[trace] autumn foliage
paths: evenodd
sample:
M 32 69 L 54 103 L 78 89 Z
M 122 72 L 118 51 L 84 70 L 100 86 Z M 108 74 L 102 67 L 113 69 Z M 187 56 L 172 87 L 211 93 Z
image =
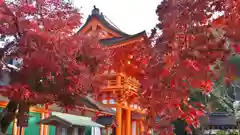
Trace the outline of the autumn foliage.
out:
M 113 61 L 111 68 L 124 72 L 139 79 L 141 83 L 140 95 L 141 99 L 141 106 L 146 109 L 147 114 L 145 125 L 159 130 L 161 135 L 172 133 L 171 122 L 180 118 L 185 119 L 188 125 L 187 131 L 191 132 L 190 127 L 196 128 L 199 124 L 199 116 L 203 116 L 205 112 L 205 108 L 202 104 L 195 102 L 189 102 L 190 94 L 195 91 L 200 91 L 206 94 L 210 93 L 212 89 L 214 80 L 218 79 L 220 73 L 224 72 L 227 81 L 233 71 L 228 61 L 229 57 L 235 55 L 240 52 L 239 45 L 240 33 L 239 20 L 240 0 L 234 0 L 163 0 L 158 7 L 156 12 L 159 18 L 159 22 L 150 37 L 151 43 L 145 42 L 140 44 L 136 47 L 123 47 L 119 49 L 113 49 L 111 54 L 101 48 L 97 42 L 97 37 L 85 37 L 75 32 L 80 24 L 81 15 L 70 3 L 57 0 L 38 0 L 32 3 L 28 1 L 18 0 L 14 2 L 4 2 L 0 0 L 0 39 L 4 41 L 4 47 L 1 51 L 2 67 L 7 69 L 11 80 L 8 85 L 1 87 L 1 94 L 12 100 L 32 104 L 38 104 L 58 102 L 63 105 L 74 105 L 75 97 L 93 93 L 101 85 L 100 81 L 96 78 L 96 74 L 108 67 L 107 56 L 111 57 Z M 8 62 L 17 59 L 20 63 L 13 68 L 8 66 Z M 156 117 L 160 117 L 160 121 L 156 122 Z M 7 72 L 3 69 L 2 75 Z M 125 59 L 127 56 L 131 63 Z M 11 36 L 11 41 L 7 40 Z
M 21 102 L 31 105 L 49 103 L 57 103 L 66 106 L 74 106 L 76 99 L 80 96 L 84 96 L 88 93 L 94 94 L 101 83 L 96 77 L 97 73 L 101 72 L 106 64 L 106 52 L 99 45 L 97 41 L 97 37 L 85 37 L 77 32 L 77 30 L 81 24 L 81 15 L 77 9 L 75 9 L 71 3 L 63 1 L 44 0 L 28 1 L 19 0 L 12 2 L 0 2 L 0 32 L 1 40 L 4 41 L 1 56 L 2 76 L 8 76 L 10 80 L 7 85 L 0 87 L 1 95 L 5 96 L 16 103 Z
M 36 1 L 36 3 L 27 3 L 24 1 L 18 1 L 13 3 L 3 3 L 1 6 L 1 26 L 0 28 L 2 36 L 10 36 L 15 37 L 11 43 L 15 50 L 8 50 L 11 55 L 5 54 L 3 57 L 3 61 L 4 67 L 11 60 L 19 60 L 18 65 L 15 70 L 12 71 L 10 75 L 11 80 L 10 85 L 2 88 L 3 95 L 16 100 L 27 100 L 30 102 L 37 103 L 46 102 L 43 100 L 61 101 L 66 100 L 62 97 L 69 97 L 77 95 L 83 95 L 93 88 L 95 89 L 93 81 L 96 81 L 94 77 L 95 74 L 103 65 L 105 54 L 97 43 L 97 39 L 91 38 L 87 38 L 79 34 L 76 34 L 76 30 L 80 25 L 81 15 L 71 4 L 58 1 Z M 72 100 L 66 99 L 67 103 Z
M 236 0 L 198 0 L 194 1 L 184 0 L 163 0 L 161 4 L 158 7 L 156 12 L 159 18 L 159 22 L 153 32 L 150 38 L 153 41 L 154 49 L 153 53 L 159 57 L 153 57 L 148 61 L 156 61 L 155 64 L 149 64 L 145 71 L 147 73 L 142 81 L 143 89 L 143 106 L 147 107 L 149 116 L 147 120 L 148 124 L 159 130 L 161 135 L 164 134 L 171 134 L 170 122 L 180 118 L 185 120 L 189 126 L 185 128 L 189 132 L 191 132 L 191 127 L 195 128 L 199 126 L 199 117 L 204 115 L 207 110 L 204 106 L 199 103 L 190 102 L 190 93 L 199 90 L 206 94 L 210 93 L 213 87 L 214 81 L 218 78 L 220 74 L 224 73 L 226 80 L 229 80 L 231 70 L 228 60 L 230 56 L 237 55 L 239 52 L 239 17 L 240 1 Z M 155 125 L 155 118 L 160 116 L 160 122 Z M 169 126 L 162 124 L 169 120 Z

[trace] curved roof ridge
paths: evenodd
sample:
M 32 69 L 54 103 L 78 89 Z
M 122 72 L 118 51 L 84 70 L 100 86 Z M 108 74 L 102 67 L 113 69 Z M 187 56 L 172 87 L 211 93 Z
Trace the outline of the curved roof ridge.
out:
M 103 14 L 98 8 L 97 9 L 95 5 L 93 11 L 92 9 L 92 14 L 89 15 L 86 22 L 80 28 L 77 33 L 81 31 L 84 27 L 86 27 L 88 23 L 89 23 L 92 18 L 95 18 L 100 22 L 107 28 L 120 35 L 121 36 L 128 36 L 128 34 L 122 31 L 109 19 L 104 15 Z
M 113 26 L 120 31 L 122 31 L 118 26 L 117 28 L 117 24 L 116 26 L 106 15 L 102 15 L 106 18 L 106 20 L 110 22 L 111 25 L 112 23 L 112 27 Z

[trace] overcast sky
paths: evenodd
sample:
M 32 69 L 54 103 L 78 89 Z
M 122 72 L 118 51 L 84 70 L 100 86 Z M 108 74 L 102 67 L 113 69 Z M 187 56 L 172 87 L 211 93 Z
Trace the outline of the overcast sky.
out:
M 100 9 L 100 12 L 104 12 L 102 13 L 109 18 L 115 25 L 123 31 L 129 34 L 135 34 L 144 30 L 147 30 L 147 32 L 151 32 L 149 31 L 156 25 L 157 21 L 157 17 L 155 12 L 157 5 L 162 1 L 160 0 L 73 0 L 73 1 L 77 7 L 81 8 L 81 11 L 84 15 L 85 20 L 90 13 L 93 8 L 93 5 L 97 5 L 95 6 Z

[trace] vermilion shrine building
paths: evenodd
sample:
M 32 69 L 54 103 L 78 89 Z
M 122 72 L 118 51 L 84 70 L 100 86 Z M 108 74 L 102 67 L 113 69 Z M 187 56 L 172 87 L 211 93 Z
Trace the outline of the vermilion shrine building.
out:
M 132 77 L 126 72 L 128 68 L 124 65 L 120 65 L 121 67 L 117 72 L 113 70 L 108 71 L 100 76 L 104 79 L 108 81 L 107 85 L 101 88 L 100 89 L 100 93 L 97 99 L 85 98 L 79 99 L 84 103 L 84 107 L 82 107 L 82 111 L 77 112 L 70 111 L 67 113 L 95 118 L 96 122 L 97 122 L 105 126 L 104 131 L 101 135 L 139 135 L 144 131 L 142 118 L 144 111 L 139 107 L 138 102 L 138 95 L 139 81 Z M 128 51 L 121 52 L 121 51 L 118 52 L 121 59 L 126 59 L 125 61 L 129 64 L 133 58 L 129 57 L 132 47 L 136 46 L 137 43 L 145 42 L 146 36 L 147 38 L 145 31 L 138 33 L 134 35 L 130 35 L 125 33 L 120 30 L 115 26 L 100 12 L 98 8 L 94 7 L 91 14 L 85 23 L 79 31 L 79 33 L 90 36 L 94 33 L 97 33 L 100 39 L 99 43 L 107 49 L 112 49 L 117 50 L 123 47 Z M 51 114 L 51 111 L 59 111 L 63 110 L 55 105 L 48 106 L 44 105 L 30 108 L 30 114 L 33 117 L 29 119 L 29 124 L 27 128 L 24 128 L 21 135 L 52 135 L 56 134 L 57 130 L 53 126 L 43 125 L 44 124 L 48 124 L 46 121 L 42 122 L 40 126 L 36 125 L 37 121 L 48 118 Z M 16 120 L 9 128 L 8 133 L 15 135 L 20 135 L 19 129 L 16 125 Z M 2 97 L 0 100 L 0 107 L 4 108 L 7 103 L 7 99 Z M 90 134 L 88 131 L 86 135 Z M 96 100 L 100 102 L 96 102 Z
M 135 79 L 127 75 L 124 71 L 120 69 L 120 72 L 116 72 L 112 71 L 106 73 L 101 76 L 105 77 L 103 78 L 108 80 L 108 85 L 101 89 L 101 93 L 98 99 L 109 107 L 116 111 L 116 135 L 131 135 L 133 126 L 136 128 L 136 134 L 139 134 L 140 130 L 143 130 L 142 126 L 141 119 L 137 118 L 137 116 L 141 116 L 143 112 L 137 103 L 137 91 L 139 86 L 139 82 Z M 117 48 L 125 47 L 129 46 L 129 50 L 138 43 L 142 42 L 146 39 L 146 35 L 145 31 L 138 33 L 134 35 L 129 35 L 123 32 L 115 26 L 108 21 L 106 17 L 100 12 L 98 8 L 94 7 L 91 14 L 88 18 L 86 22 L 80 30 L 79 32 L 86 35 L 90 35 L 92 33 L 98 33 L 100 40 L 100 44 L 109 49 L 113 49 L 117 50 Z M 130 55 L 131 51 L 127 52 L 117 52 L 122 59 L 126 59 L 127 63 L 128 56 Z

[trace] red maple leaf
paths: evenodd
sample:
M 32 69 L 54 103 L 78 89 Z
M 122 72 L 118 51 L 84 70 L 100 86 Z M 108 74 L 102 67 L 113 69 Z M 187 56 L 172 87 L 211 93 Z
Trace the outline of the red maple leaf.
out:
M 75 106 L 80 96 L 84 96 L 87 94 L 95 94 L 102 83 L 97 77 L 95 76 L 102 72 L 103 65 L 107 66 L 105 61 L 108 57 L 107 51 L 102 48 L 98 43 L 98 39 L 81 35 L 80 33 L 76 34 L 76 30 L 81 24 L 81 15 L 73 6 L 67 2 L 62 1 L 40 0 L 34 4 L 28 1 L 16 0 L 17 1 L 6 3 L 5 5 L 1 5 L 0 16 L 0 22 L 7 25 L 0 25 L 0 35 L 5 37 L 10 36 L 14 37 L 14 42 L 6 42 L 6 47 L 2 53 L 8 53 L 8 55 L 2 55 L 1 63 L 5 65 L 11 60 L 17 60 L 22 61 L 18 65 L 14 65 L 11 71 L 8 75 L 11 80 L 9 84 L 1 87 L 1 94 L 16 102 L 16 104 L 22 102 L 33 105 L 40 104 L 46 104 L 57 103 L 63 106 L 68 106 L 68 108 Z M 5 123 L 0 123 L 1 127 Z M 14 47 L 16 51 L 12 51 Z

